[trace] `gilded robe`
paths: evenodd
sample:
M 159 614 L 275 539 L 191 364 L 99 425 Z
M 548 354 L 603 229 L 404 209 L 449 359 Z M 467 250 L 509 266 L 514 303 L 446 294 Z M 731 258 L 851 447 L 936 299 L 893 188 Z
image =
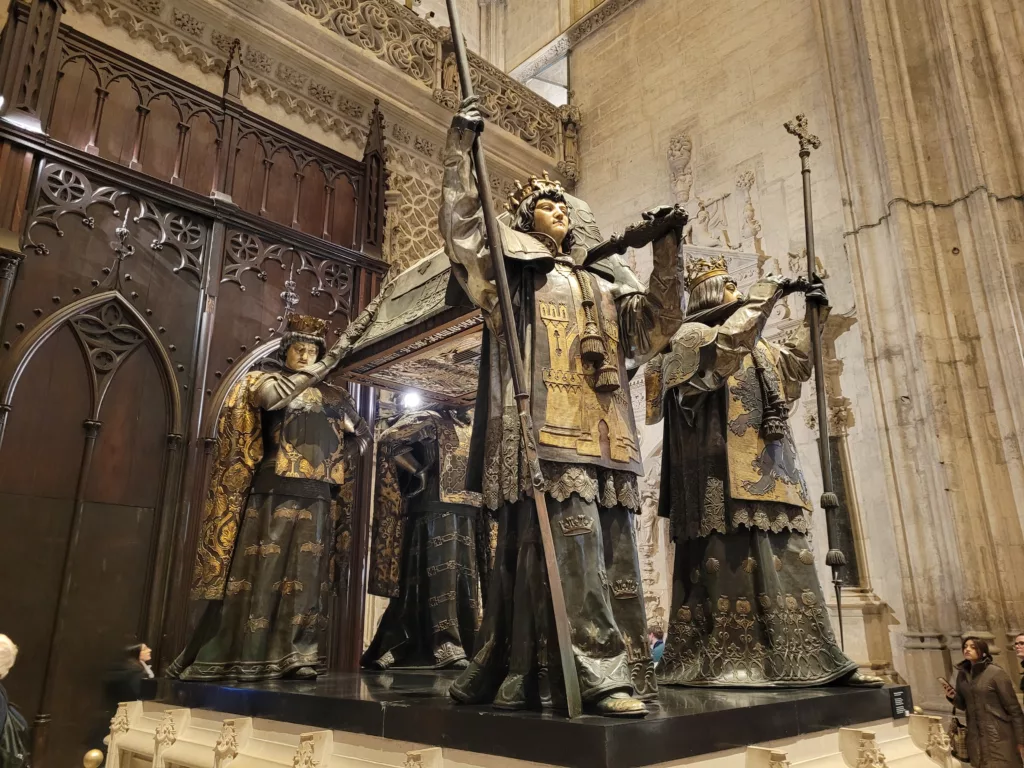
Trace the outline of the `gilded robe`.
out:
M 277 399 L 287 374 L 254 372 L 246 375 L 229 393 L 218 422 L 217 452 L 202 524 L 192 590 L 193 599 L 210 601 L 189 644 L 168 670 L 168 676 L 189 680 L 235 679 L 253 681 L 283 677 L 301 667 L 318 667 L 321 662 L 321 637 L 327 625 L 326 603 L 336 560 L 348 558 L 351 496 L 345 493 L 346 465 L 352 463 L 351 436 L 362 423 L 347 392 L 327 384 L 309 386 L 280 409 L 268 410 L 269 402 Z
M 781 291 L 776 279 L 757 282 L 745 303 L 733 311 L 723 308 L 719 324 L 683 323 L 666 353 L 648 367 L 649 424 L 665 418 L 659 515 L 668 517 L 676 544 L 672 604 L 665 650 L 659 670 L 660 683 L 702 686 L 804 686 L 824 684 L 851 674 L 857 666 L 837 647 L 807 536 L 811 506 L 787 422 L 781 438 L 765 440 L 764 423 L 773 395 L 791 403 L 798 398 L 801 384 L 812 374 L 807 326 L 783 344 L 768 343 L 760 335 Z
M 369 593 L 392 598 L 361 663 L 369 668 L 412 667 L 440 668 L 463 664 L 472 652 L 481 616 L 480 583 L 488 572 L 493 554 L 491 516 L 482 510 L 481 495 L 465 488 L 472 423 L 457 420 L 449 411 L 426 410 L 404 414 L 379 436 L 378 444 L 375 504 L 371 550 Z M 409 466 L 422 468 L 410 474 Z
M 678 237 L 671 233 L 654 242 L 655 273 L 646 289 L 618 256 L 587 266 L 587 247 L 601 241 L 584 202 L 566 195 L 575 245 L 571 253 L 560 252 L 546 235 L 520 233 L 501 223 L 501 244 L 513 296 L 516 325 L 524 356 L 538 448 L 584 704 L 619 691 L 646 697 L 656 695 L 631 515 L 640 509 L 637 476 L 642 472 L 636 428 L 628 395 L 627 358 L 638 364 L 668 341 L 682 318 L 676 272 Z M 498 537 L 495 563 L 488 588 L 479 648 L 466 672 L 452 685 L 452 697 L 467 703 L 492 702 L 496 707 L 515 708 L 555 703 L 563 692 L 545 565 L 523 451 L 489 250 L 484 246 L 483 218 L 464 138 L 456 129 L 449 134 L 439 223 L 454 275 L 470 300 L 485 313 L 485 329 L 469 476 L 470 488 L 482 491 L 484 505 L 498 514 Z M 585 291 L 591 293 L 606 354 L 601 371 L 582 360 L 580 339 L 589 319 L 582 304 Z M 595 383 L 602 372 L 617 383 L 612 391 L 599 391 Z

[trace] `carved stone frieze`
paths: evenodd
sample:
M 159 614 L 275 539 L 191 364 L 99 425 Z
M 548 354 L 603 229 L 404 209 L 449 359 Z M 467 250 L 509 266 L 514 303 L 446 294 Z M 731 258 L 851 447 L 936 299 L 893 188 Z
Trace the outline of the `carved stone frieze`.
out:
M 68 4 L 77 11 L 98 16 L 106 25 L 123 29 L 134 37 L 144 39 L 158 49 L 171 52 L 182 62 L 196 65 L 202 72 L 222 74 L 226 65 L 226 57 L 208 49 L 192 40 L 184 38 L 170 25 L 166 25 L 152 17 L 159 18 L 163 8 L 162 4 L 145 2 L 143 7 L 133 3 L 131 7 L 109 0 L 68 0 Z M 235 38 L 229 35 L 228 45 Z
M 206 27 L 205 23 L 201 21 L 191 14 L 187 12 L 179 10 L 175 8 L 172 12 L 172 20 L 175 27 L 194 38 L 201 39 Z
M 437 217 L 440 204 L 442 168 L 439 164 L 429 162 L 410 152 L 388 145 L 387 150 L 387 166 L 389 173 L 389 190 L 401 196 L 398 208 L 388 210 L 389 250 L 386 257 L 391 266 L 391 273 L 395 274 L 443 245 L 437 225 Z
M 511 80 L 507 75 L 476 56 L 473 61 L 474 89 L 480 99 L 481 109 L 490 121 L 522 139 L 552 158 L 561 159 L 561 118 L 558 108 L 548 102 L 524 86 Z M 441 69 L 440 88 L 434 91 L 434 100 L 450 109 L 456 109 L 461 100 L 458 75 L 453 51 L 447 51 Z
M 97 15 L 106 25 L 122 28 L 134 37 L 144 39 L 158 49 L 172 52 L 180 61 L 197 65 L 204 73 L 223 74 L 231 48 L 237 36 L 232 29 L 217 29 L 211 21 L 177 8 L 165 12 L 163 5 L 141 7 L 135 4 L 122 4 L 122 0 L 68 0 L 76 11 Z M 282 107 L 285 111 L 359 146 L 365 142 L 367 128 L 353 121 L 351 101 L 345 110 L 336 104 L 337 87 L 324 84 L 315 92 L 307 91 L 308 77 L 300 72 L 297 66 L 276 61 L 261 49 L 243 41 L 242 87 L 246 93 L 258 95 L 267 102 Z
M 439 45 L 438 30 L 399 3 L 382 0 L 281 0 L 305 15 L 315 19 L 324 27 L 373 54 L 378 58 L 429 87 L 433 87 L 435 80 L 435 62 Z

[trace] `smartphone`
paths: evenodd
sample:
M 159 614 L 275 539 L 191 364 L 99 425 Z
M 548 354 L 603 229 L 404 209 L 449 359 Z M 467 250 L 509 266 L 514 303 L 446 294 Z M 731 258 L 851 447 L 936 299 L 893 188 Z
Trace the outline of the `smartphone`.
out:
M 949 681 L 944 678 L 940 677 L 935 678 L 945 686 L 950 688 L 951 690 L 953 687 L 949 682 Z

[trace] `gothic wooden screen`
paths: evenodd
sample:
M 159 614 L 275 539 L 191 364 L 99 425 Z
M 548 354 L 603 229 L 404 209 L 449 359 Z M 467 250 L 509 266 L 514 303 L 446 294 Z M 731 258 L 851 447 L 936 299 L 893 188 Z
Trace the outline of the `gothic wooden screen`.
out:
M 117 649 L 142 639 L 158 650 L 161 665 L 179 650 L 184 638 L 185 596 L 197 521 L 205 490 L 205 460 L 215 392 L 279 335 L 286 289 L 299 296 L 297 311 L 326 317 L 337 334 L 375 292 L 385 265 L 378 261 L 383 217 L 382 122 L 378 110 L 371 119 L 368 157 L 355 161 L 250 114 L 239 102 L 237 55 L 228 63 L 223 96 L 204 92 L 59 25 L 60 5 L 52 0 L 18 1 L 0 43 L 0 244 L 0 578 L 10 587 L 0 606 L 0 627 L 22 647 L 17 666 L 6 684 L 25 715 L 49 714 L 56 724 L 45 762 L 78 765 L 86 747 L 97 745 L 110 714 L 101 711 L 102 678 Z M 340 608 L 358 610 L 358 578 Z M 361 407 L 370 415 L 372 393 L 356 390 Z M 335 663 L 351 663 L 351 648 L 334 654 Z

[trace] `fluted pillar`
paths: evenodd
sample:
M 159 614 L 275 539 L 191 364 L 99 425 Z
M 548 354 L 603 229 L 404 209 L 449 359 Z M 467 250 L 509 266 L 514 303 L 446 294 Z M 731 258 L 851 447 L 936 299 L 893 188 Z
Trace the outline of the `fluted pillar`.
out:
M 844 188 L 845 242 L 854 276 L 861 330 L 879 425 L 878 444 L 889 468 L 886 479 L 900 555 L 899 567 L 905 606 L 904 663 L 918 701 L 935 705 L 942 699 L 935 678 L 960 659 L 959 638 L 968 632 L 989 638 L 1003 663 L 1017 674 L 1007 650 L 1007 634 L 1021 628 L 1024 615 L 1024 463 L 1021 456 L 1024 427 L 1024 191 L 1024 10 L 1016 0 L 817 0 L 824 54 L 829 66 L 833 142 Z

